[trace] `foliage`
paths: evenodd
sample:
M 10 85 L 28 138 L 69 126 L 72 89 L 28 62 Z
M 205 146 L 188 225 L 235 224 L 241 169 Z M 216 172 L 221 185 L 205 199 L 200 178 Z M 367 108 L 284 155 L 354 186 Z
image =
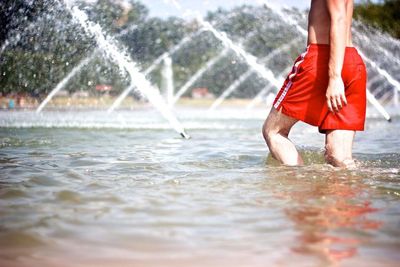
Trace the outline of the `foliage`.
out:
M 60 3 L 41 11 L 37 17 L 31 20 L 34 29 L 20 28 L 24 23 L 20 23 L 17 30 L 8 33 L 18 32 L 21 37 L 19 41 L 4 51 L 0 59 L 0 93 L 27 92 L 44 96 L 53 88 L 77 65 L 96 50 L 95 41 L 84 33 L 80 26 L 72 22 L 70 15 Z M 91 20 L 100 24 L 106 34 L 116 39 L 121 47 L 126 47 L 126 51 L 143 71 L 153 64 L 154 60 L 177 45 L 185 37 L 198 31 L 199 27 L 196 21 L 187 22 L 175 17 L 165 19 L 148 17 L 148 9 L 139 2 L 130 0 L 130 9 L 120 5 L 120 1 L 106 0 L 99 0 L 93 3 L 81 0 L 79 7 L 86 12 Z M 242 6 L 229 11 L 221 9 L 209 13 L 206 18 L 219 30 L 226 33 L 234 42 L 244 47 L 246 51 L 261 59 L 288 40 L 300 37 L 297 32 L 278 19 L 269 9 L 249 6 Z M 223 50 L 222 44 L 209 31 L 196 35 L 176 52 L 172 54 L 174 75 L 176 90 L 182 87 L 190 78 Z M 129 83 L 129 79 L 122 74 L 115 65 L 98 53 L 92 61 L 86 66 L 67 84 L 65 89 L 70 92 L 87 90 L 93 93 L 96 84 L 113 85 L 113 94 L 119 94 Z M 231 51 L 219 60 L 212 68 L 204 73 L 190 88 L 207 87 L 214 95 L 219 95 L 237 79 L 248 70 L 248 66 Z M 254 73 L 234 92 L 236 97 L 253 96 L 266 85 L 266 81 Z M 277 74 L 281 73 L 291 62 L 293 55 L 298 54 L 298 48 L 292 48 L 281 56 L 264 64 Z M 161 84 L 160 65 L 147 76 L 156 86 Z
M 385 0 L 378 3 L 374 3 L 369 0 L 356 5 L 354 12 L 356 18 L 360 19 L 364 22 L 379 28 L 389 33 L 396 38 L 400 38 L 400 0 Z

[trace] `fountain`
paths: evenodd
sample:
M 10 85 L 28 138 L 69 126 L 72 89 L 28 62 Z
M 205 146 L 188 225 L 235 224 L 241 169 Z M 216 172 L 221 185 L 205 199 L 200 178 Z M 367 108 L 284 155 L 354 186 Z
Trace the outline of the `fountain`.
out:
M 262 100 L 264 96 L 273 89 L 273 88 L 272 84 L 270 84 L 266 86 L 260 91 L 258 93 L 246 107 L 247 110 L 251 110 L 256 104 Z M 290 71 L 292 67 L 291 64 L 290 66 L 280 73 L 278 76 L 282 80 L 286 79 L 284 78 Z
M 261 0 L 266 5 L 264 6 L 270 7 L 275 13 L 279 15 L 282 20 L 288 24 L 294 26 L 302 35 L 307 36 L 307 31 L 302 28 L 297 21 L 293 20 L 290 16 L 285 16 L 280 8 L 275 7 L 269 3 L 268 4 L 265 0 Z M 375 62 L 371 60 L 362 53 L 362 51 L 358 50 L 359 53 L 366 63 L 371 65 L 380 74 L 386 78 L 388 82 L 392 84 L 398 90 L 400 90 L 400 83 L 398 82 L 390 75 L 384 70 L 379 67 Z M 391 121 L 390 117 L 383 107 L 375 97 L 372 93 L 371 94 L 367 88 L 368 93 L 367 96 L 368 101 L 381 113 L 386 120 Z
M 198 15 L 197 19 L 204 28 L 212 33 L 218 39 L 223 43 L 223 45 L 229 48 L 233 51 L 240 57 L 244 59 L 248 65 L 252 68 L 264 78 L 273 84 L 277 87 L 279 87 L 280 83 L 275 77 L 271 70 L 267 69 L 266 67 L 262 65 L 257 62 L 257 58 L 247 52 L 242 48 L 234 43 L 229 39 L 225 33 L 222 33 L 215 29 L 209 22 L 205 21 Z
M 230 37 L 224 32 L 216 28 L 214 23 L 209 22 L 197 15 L 197 23 L 200 28 L 189 34 L 168 51 L 162 54 L 146 69 L 142 71 L 143 75 L 147 76 L 159 66 L 164 60 L 164 63 L 168 55 L 172 56 L 176 52 L 180 50 L 182 46 L 190 41 L 196 36 L 206 31 L 211 33 L 215 37 L 225 46 L 225 50 L 213 58 L 203 64 L 186 82 L 177 92 L 173 97 L 170 89 L 167 99 L 168 105 L 173 105 L 194 83 L 197 79 L 201 76 L 225 55 L 230 50 L 234 51 L 236 55 L 243 59 L 251 68 L 230 85 L 227 88 L 212 105 L 209 110 L 213 110 L 241 84 L 251 73 L 255 72 L 278 89 L 281 85 L 281 81 L 275 77 L 271 70 L 261 64 L 278 54 L 295 42 L 306 35 L 306 32 L 300 24 L 289 15 L 279 8 L 273 7 L 270 9 L 279 16 L 283 22 L 295 29 L 300 33 L 302 37 L 294 39 L 281 47 L 271 51 L 266 57 L 259 61 L 254 55 L 246 51 L 246 48 L 242 48 L 241 42 L 231 41 L 236 39 Z M 38 114 L 43 109 L 53 96 L 67 84 L 69 80 L 85 66 L 100 50 L 97 50 L 77 64 L 66 77 L 63 78 L 40 105 L 37 109 Z M 373 68 L 379 76 L 384 77 L 387 83 L 393 85 L 393 104 L 398 105 L 398 92 L 400 84 L 392 74 L 381 66 L 382 62 L 376 62 L 363 55 L 365 62 Z M 137 88 L 137 84 L 132 80 L 129 85 L 108 109 L 109 113 L 116 109 L 132 90 L 136 90 L 143 99 L 148 97 L 141 89 Z M 388 49 L 389 46 L 399 47 L 398 41 L 390 40 L 385 38 L 379 42 L 387 42 L 380 49 L 387 59 L 397 65 L 398 58 L 390 59 Z M 378 92 L 381 90 L 387 91 L 386 87 L 382 85 L 367 96 L 369 100 L 376 96 L 390 98 L 390 93 Z M 245 7 L 243 12 L 247 12 L 251 15 L 257 14 L 257 19 L 265 13 L 255 13 L 253 8 Z M 134 29 L 138 26 L 133 24 L 132 26 L 121 31 L 116 37 L 120 36 Z M 250 31 L 247 37 L 254 36 L 257 38 L 257 34 L 261 27 L 254 31 Z M 361 40 L 367 36 L 356 31 L 354 35 Z M 117 60 L 120 68 L 125 72 L 127 65 Z M 234 12 L 225 16 L 232 18 L 241 13 Z M 383 107 L 378 108 L 377 105 L 378 101 L 371 100 L 370 102 L 381 111 Z M 184 11 L 176 0 L 174 6 Z M 259 93 L 262 95 L 265 94 L 264 87 Z M 112 53 L 107 57 L 112 58 L 116 55 Z M 1 47 L 6 47 L 9 43 L 8 41 Z M 265 0 L 260 2 L 265 4 Z M 184 13 L 194 13 L 190 11 Z M 271 4 L 265 5 L 271 7 Z M 304 16 L 300 16 L 302 20 Z
M 276 79 L 271 71 L 258 63 L 256 58 L 234 43 L 228 38 L 226 34 L 217 30 L 208 22 L 204 20 L 197 14 L 197 20 L 205 29 L 209 31 L 227 47 L 231 49 L 239 56 L 243 58 L 246 62 L 250 66 L 264 78 L 270 82 L 276 87 L 279 88 L 282 84 Z M 296 30 L 304 36 L 307 36 L 307 31 L 302 28 L 297 21 L 294 20 L 290 17 L 284 15 L 280 8 L 278 8 L 266 3 L 266 1 L 262 1 L 265 5 L 270 7 L 284 22 L 296 28 Z M 387 116 L 387 112 L 382 112 L 383 108 L 372 94 L 368 94 L 367 97 L 368 101 L 377 108 L 378 111 L 388 120 Z M 238 83 L 235 83 L 227 89 L 227 93 L 222 96 L 215 103 L 216 105 L 211 106 L 210 110 L 212 110 L 221 103 L 225 96 L 229 94 L 229 92 L 234 90 Z M 392 84 L 397 82 L 385 71 L 381 69 L 375 64 L 371 65 L 381 74 L 385 76 Z M 359 54 L 369 63 L 374 63 L 366 57 L 361 53 Z M 182 9 L 178 2 L 174 1 L 175 8 Z M 193 13 L 190 11 L 186 11 L 186 13 Z M 238 81 L 242 82 L 244 79 L 243 78 Z
M 164 62 L 161 74 L 162 74 L 162 84 L 161 88 L 165 95 L 164 97 L 171 108 L 172 104 L 174 91 L 174 82 L 172 65 L 172 61 L 171 57 L 167 54 L 164 58 Z
M 73 77 L 96 56 L 98 51 L 95 51 L 92 55 L 84 59 L 76 66 L 72 69 L 70 73 L 61 80 L 58 84 L 46 97 L 38 107 L 36 111 L 36 113 L 40 113 L 43 109 L 54 96 L 67 84 L 69 80 Z
M 143 72 L 145 76 L 146 75 L 150 74 L 157 66 L 157 65 L 161 63 L 167 55 L 171 55 L 173 54 L 177 51 L 183 46 L 203 31 L 203 29 L 201 29 L 191 34 L 182 39 L 178 44 L 173 47 L 167 52 L 163 54 L 153 61 L 153 63 Z M 129 86 L 122 92 L 110 107 L 107 112 L 110 113 L 114 111 L 122 102 L 129 94 L 134 88 L 134 86 Z
M 167 119 L 175 130 L 184 138 L 189 138 L 184 129 L 169 109 L 160 94 L 159 90 L 155 89 L 145 77 L 145 75 L 140 72 L 133 61 L 125 54 L 120 52 L 116 45 L 112 40 L 104 35 L 100 26 L 89 21 L 85 13 L 76 7 L 71 5 L 68 1 L 64 1 L 65 5 L 70 12 L 74 20 L 80 24 L 87 34 L 92 35 L 95 39 L 99 48 L 101 49 L 105 56 L 111 59 L 115 62 L 122 72 L 126 71 L 129 75 L 133 84 L 134 82 L 139 94 L 146 96 L 148 100 L 152 103 L 154 107 L 158 109 L 161 114 Z
M 178 91 L 173 98 L 172 103 L 172 105 L 176 103 L 180 98 L 204 73 L 210 69 L 220 60 L 228 54 L 229 50 L 230 49 L 224 49 L 223 51 L 218 54 L 218 55 L 211 59 L 193 75 L 191 77 Z
M 269 92 L 273 89 L 273 86 L 270 84 L 266 86 L 261 90 L 258 93 L 246 107 L 247 112 L 248 111 L 252 109 L 255 105 L 263 100 L 263 99 L 267 94 Z
M 214 102 L 211 106 L 210 105 L 209 111 L 213 111 L 214 110 L 229 96 L 237 89 L 240 84 L 248 78 L 250 77 L 250 75 L 254 73 L 254 69 L 250 69 L 243 74 L 226 89 L 224 91 Z M 289 48 L 300 41 L 300 38 L 296 38 L 287 44 L 282 45 L 278 47 L 272 51 L 265 57 L 260 60 L 260 62 L 264 64 L 266 63 L 273 58 Z M 279 82 L 280 83 L 282 83 L 284 79 L 281 78 Z M 279 90 L 280 86 L 275 88 Z M 275 86 L 274 84 L 271 85 Z
M 67 76 L 60 81 L 57 85 L 46 97 L 38 107 L 36 111 L 36 113 L 40 113 L 48 103 L 59 91 L 63 89 L 68 82 L 77 74 L 81 71 L 83 67 L 89 64 L 99 53 L 99 49 L 94 50 L 90 55 L 79 62 L 71 71 Z M 125 29 L 118 34 L 117 33 L 116 38 L 120 37 L 124 35 L 133 30 L 137 29 L 137 25 L 133 25 Z

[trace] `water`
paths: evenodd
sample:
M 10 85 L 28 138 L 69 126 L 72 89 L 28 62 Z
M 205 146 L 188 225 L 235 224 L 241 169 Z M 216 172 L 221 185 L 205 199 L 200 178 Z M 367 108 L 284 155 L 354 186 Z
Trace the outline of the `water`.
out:
M 224 46 L 229 48 L 246 61 L 246 63 L 264 78 L 278 87 L 280 83 L 276 79 L 274 75 L 271 70 L 262 65 L 257 62 L 257 58 L 247 52 L 242 48 L 236 44 L 230 39 L 227 36 L 224 32 L 221 32 L 216 29 L 209 22 L 205 21 L 200 17 L 196 18 L 200 24 L 207 30 L 211 32 L 214 36 L 222 42 Z
M 240 85 L 242 83 L 247 79 L 254 73 L 254 69 L 250 68 L 237 79 L 226 89 L 223 92 L 214 102 L 210 107 L 209 110 L 213 110 L 217 108 L 218 106 L 222 104 L 223 101 L 233 93 Z M 299 42 L 301 38 L 298 38 L 293 40 L 287 44 L 282 45 L 277 48 L 273 50 L 265 57 L 260 60 L 261 63 L 265 63 L 272 59 L 284 51 L 290 49 L 290 47 Z M 277 80 L 282 84 L 284 80 L 283 75 L 277 75 Z M 288 72 L 285 68 L 284 74 L 285 76 Z M 261 93 L 266 88 L 264 88 L 259 92 Z M 260 97 L 257 94 L 255 98 L 256 98 Z M 275 86 L 274 82 L 272 85 Z M 279 87 L 275 89 L 280 89 Z
M 40 113 L 48 103 L 59 91 L 63 89 L 68 82 L 78 73 L 80 72 L 83 67 L 84 67 L 97 56 L 97 49 L 96 51 L 92 53 L 89 57 L 87 57 L 81 61 L 78 65 L 73 68 L 70 73 L 61 80 L 57 85 L 46 97 L 38 107 L 36 111 L 38 113 Z
M 118 66 L 122 73 L 126 71 L 129 75 L 132 83 L 134 83 L 136 87 L 134 87 L 140 95 L 146 96 L 149 101 L 160 113 L 170 123 L 172 128 L 176 130 L 183 138 L 190 138 L 185 132 L 181 125 L 169 108 L 161 96 L 159 91 L 147 80 L 144 74 L 139 71 L 135 63 L 124 52 L 124 50 L 119 49 L 116 43 L 111 38 L 106 37 L 100 25 L 89 21 L 87 15 L 77 7 L 72 5 L 67 1 L 63 1 L 70 12 L 74 20 L 79 23 L 86 33 L 92 35 L 95 39 L 100 50 L 102 50 L 105 56 L 113 60 Z
M 370 66 L 377 72 L 382 76 L 386 78 L 387 82 L 391 84 L 395 89 L 400 90 L 400 83 L 391 75 L 385 70 L 380 67 L 376 62 L 372 60 L 368 57 L 358 48 L 358 52 L 365 62 Z M 284 14 L 284 12 L 278 7 L 264 0 L 260 0 L 265 6 L 271 8 L 281 19 L 283 21 L 289 25 L 294 26 L 298 32 L 302 34 L 303 36 L 307 36 L 307 31 L 300 26 L 299 22 L 293 19 L 289 16 Z M 385 118 L 385 119 L 390 120 L 390 118 L 384 108 L 378 101 L 374 95 L 370 92 L 368 92 L 368 101 L 377 108 Z M 369 39 L 367 43 L 371 46 L 371 41 L 370 43 Z M 394 43 L 398 43 L 395 40 Z
M 156 59 L 152 62 L 152 64 L 142 73 L 146 76 L 156 69 L 156 68 L 164 59 L 167 55 L 171 55 L 176 52 L 182 47 L 202 32 L 202 30 L 200 29 L 194 33 L 187 36 L 181 40 L 178 44 L 171 48 L 168 52 L 161 55 Z M 131 91 L 135 88 L 133 84 L 124 90 L 123 91 L 114 102 L 108 110 L 109 113 L 113 112 L 117 107 L 119 107 L 123 100 L 128 96 Z
M 42 102 L 37 109 L 37 112 L 40 113 L 52 98 L 61 90 L 66 86 L 69 81 L 79 73 L 82 69 L 84 67 L 90 63 L 98 54 L 100 52 L 99 49 L 97 49 L 93 52 L 87 57 L 83 59 L 68 73 L 46 97 Z M 120 33 L 116 35 L 117 38 L 137 29 L 137 25 L 132 25 L 126 29 L 121 31 Z
M 202 75 L 213 67 L 220 60 L 228 54 L 229 50 L 229 49 L 225 48 L 225 49 L 221 51 L 218 55 L 212 58 L 193 75 L 190 78 L 176 93 L 172 102 L 173 104 L 177 102 L 193 85 Z
M 397 266 L 399 260 L 400 176 L 399 132 L 400 126 L 399 118 L 390 124 L 382 120 L 372 119 L 367 120 L 367 131 L 357 134 L 354 147 L 355 155 L 361 163 L 358 170 L 348 171 L 334 169 L 324 164 L 321 149 L 324 139 L 315 129 L 302 124 L 296 125 L 291 138 L 299 145 L 307 163 L 304 167 L 280 167 L 267 157 L 267 149 L 260 132 L 267 109 L 248 114 L 238 109 L 221 108 L 217 113 L 209 115 L 202 109 L 184 109 L 179 110 L 181 120 L 193 137 L 190 141 L 176 137 L 170 132 L 168 124 L 154 110 L 142 109 L 135 111 L 135 117 L 128 111 L 120 111 L 111 116 L 104 116 L 104 111 L 47 111 L 45 116 L 30 111 L 0 112 L 0 158 L 1 162 L 0 195 L 0 266 L 266 266 L 306 266 L 386 266 Z

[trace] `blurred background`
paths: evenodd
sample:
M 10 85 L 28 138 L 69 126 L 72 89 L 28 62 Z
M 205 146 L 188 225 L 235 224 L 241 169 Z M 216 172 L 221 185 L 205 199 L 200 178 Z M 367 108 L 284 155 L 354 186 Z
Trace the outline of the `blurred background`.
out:
M 195 17 L 197 13 L 212 25 L 261 61 L 283 46 L 290 45 L 262 63 L 281 81 L 289 71 L 294 58 L 306 48 L 305 37 L 273 12 L 265 3 L 285 8 L 285 13 L 306 29 L 306 15 L 309 1 L 197 1 L 172 1 L 88 0 L 75 2 L 88 16 L 90 20 L 100 25 L 106 35 L 116 40 L 121 50 L 126 52 L 138 65 L 142 72 L 153 65 L 159 57 L 175 48 L 186 37 L 191 38 L 171 54 L 174 92 L 185 86 L 183 97 L 217 98 L 248 70 L 248 65 L 231 51 L 223 51 L 223 44 L 208 31 L 199 32 L 201 28 Z M 93 53 L 96 47 L 96 40 L 86 34 L 79 25 L 71 22 L 71 17 L 59 1 L 5 0 L 0 3 L 1 28 L 0 33 L 0 91 L 2 108 L 34 108 L 69 74 L 85 59 L 92 56 L 90 61 L 65 82 L 49 106 L 80 105 L 105 108 L 128 86 L 130 81 L 127 75 L 100 53 Z M 397 40 L 400 36 L 400 6 L 397 0 L 380 1 L 356 1 L 355 14 L 355 43 L 396 81 L 400 81 L 400 48 Z M 398 103 L 398 96 L 392 84 L 370 67 L 369 77 L 374 79 L 367 85 L 382 104 Z M 255 72 L 242 80 L 227 98 L 254 98 L 269 83 Z M 163 91 L 163 64 L 160 60 L 146 77 Z M 187 82 L 203 68 L 203 72 L 188 86 Z M 207 63 L 219 56 L 218 60 L 204 70 Z M 382 51 L 376 50 L 377 45 L 386 50 L 386 55 L 382 56 Z M 133 93 L 133 99 L 141 99 Z M 125 108 L 132 104 L 125 102 Z

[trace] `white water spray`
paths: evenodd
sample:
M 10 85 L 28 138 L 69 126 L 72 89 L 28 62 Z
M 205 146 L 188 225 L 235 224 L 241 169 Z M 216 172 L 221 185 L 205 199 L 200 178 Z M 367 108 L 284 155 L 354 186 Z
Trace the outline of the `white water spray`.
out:
M 249 110 L 253 108 L 257 103 L 261 102 L 263 98 L 267 95 L 267 93 L 271 91 L 273 88 L 272 84 L 269 84 L 260 91 L 246 107 L 247 110 Z M 291 65 L 288 67 L 277 76 L 280 77 L 281 80 L 284 80 L 284 75 L 287 75 L 292 67 Z
M 164 62 L 162 72 L 162 89 L 164 93 L 168 104 L 171 108 L 174 95 L 174 78 L 173 73 L 172 60 L 170 56 L 166 55 L 165 59 L 164 57 Z
M 261 102 L 268 92 L 270 92 L 273 88 L 274 87 L 270 84 L 266 86 L 260 91 L 259 92 L 246 107 L 246 110 L 251 110 L 256 104 Z
M 68 82 L 75 75 L 94 58 L 97 53 L 95 51 L 91 56 L 86 58 L 79 63 L 76 67 L 74 67 L 72 71 L 60 81 L 58 85 L 52 90 L 42 102 L 36 110 L 36 113 L 40 113 L 43 109 L 48 103 Z
M 72 69 L 72 71 L 64 78 L 60 81 L 57 85 L 49 94 L 36 110 L 36 113 L 40 113 L 48 103 L 61 89 L 65 87 L 68 82 L 78 73 L 80 72 L 83 67 L 87 65 L 96 57 L 99 52 L 99 49 L 97 49 L 93 52 L 87 57 L 80 61 L 78 65 Z M 115 36 L 119 37 L 124 35 L 131 31 L 137 29 L 137 25 L 132 25 Z
M 112 39 L 105 37 L 100 26 L 99 25 L 89 21 L 86 14 L 75 6 L 71 6 L 68 1 L 64 0 L 65 4 L 69 10 L 74 20 L 78 22 L 86 32 L 94 37 L 99 47 L 107 57 L 111 59 L 117 64 L 121 71 L 126 71 L 129 75 L 131 79 L 131 82 L 135 84 L 139 94 L 145 96 L 155 108 L 157 108 L 164 118 L 168 120 L 173 128 L 185 138 L 189 137 L 185 132 L 181 125 L 169 109 L 165 102 L 163 100 L 158 90 L 152 86 L 142 73 L 140 73 L 135 63 L 125 54 L 120 52 Z
M 301 27 L 298 23 L 298 22 L 294 20 L 290 17 L 284 14 L 283 13 L 280 8 L 279 8 L 273 6 L 265 0 L 260 0 L 259 2 L 266 4 L 264 5 L 271 8 L 275 13 L 279 15 L 282 20 L 286 23 L 295 27 L 302 35 L 307 36 L 308 32 Z M 396 85 L 396 89 L 397 87 L 398 82 L 391 77 L 386 71 L 377 66 L 375 62 L 374 62 L 368 58 L 360 51 L 358 51 L 358 52 L 365 62 L 367 62 L 374 68 L 389 81 L 392 85 Z M 387 115 L 387 113 L 368 89 L 367 88 L 367 93 L 371 96 L 367 97 L 367 98 L 374 107 L 389 121 L 390 121 L 390 116 L 388 120 Z
M 196 32 L 187 36 L 184 38 L 176 45 L 166 53 L 165 53 L 160 56 L 155 60 L 153 62 L 144 72 L 145 77 L 146 76 L 152 72 L 164 59 L 167 55 L 171 55 L 178 51 L 181 47 L 187 43 L 202 32 L 205 29 L 201 29 Z M 119 107 L 123 100 L 128 96 L 131 91 L 135 89 L 134 85 L 131 85 L 125 89 L 118 97 L 110 107 L 108 110 L 108 114 L 114 111 L 117 107 Z
M 252 55 L 247 52 L 242 48 L 231 41 L 224 32 L 220 32 L 213 27 L 209 22 L 205 21 L 198 15 L 197 19 L 204 28 L 209 31 L 227 47 L 234 51 L 239 57 L 243 58 L 248 65 L 264 78 L 270 82 L 275 86 L 279 88 L 280 87 L 280 83 L 275 77 L 271 70 L 268 69 L 264 66 L 258 63 L 256 57 Z
M 175 104 L 186 91 L 203 75 L 206 71 L 210 69 L 220 60 L 225 56 L 226 56 L 229 51 L 229 49 L 224 49 L 220 54 L 210 60 L 201 68 L 180 88 L 176 94 L 173 99 L 172 104 Z
M 240 84 L 246 80 L 254 71 L 253 69 L 249 69 L 248 71 L 243 74 L 228 87 L 214 102 L 211 106 L 210 105 L 209 111 L 215 110 L 218 106 L 238 88 Z M 265 57 L 261 59 L 261 63 L 263 63 L 263 64 L 267 62 L 279 54 L 288 49 L 290 49 L 291 46 L 300 41 L 300 38 L 296 38 L 287 44 L 282 45 L 271 52 Z M 283 81 L 283 80 L 282 78 L 278 80 L 281 85 Z M 277 87 L 278 90 L 281 87 Z

